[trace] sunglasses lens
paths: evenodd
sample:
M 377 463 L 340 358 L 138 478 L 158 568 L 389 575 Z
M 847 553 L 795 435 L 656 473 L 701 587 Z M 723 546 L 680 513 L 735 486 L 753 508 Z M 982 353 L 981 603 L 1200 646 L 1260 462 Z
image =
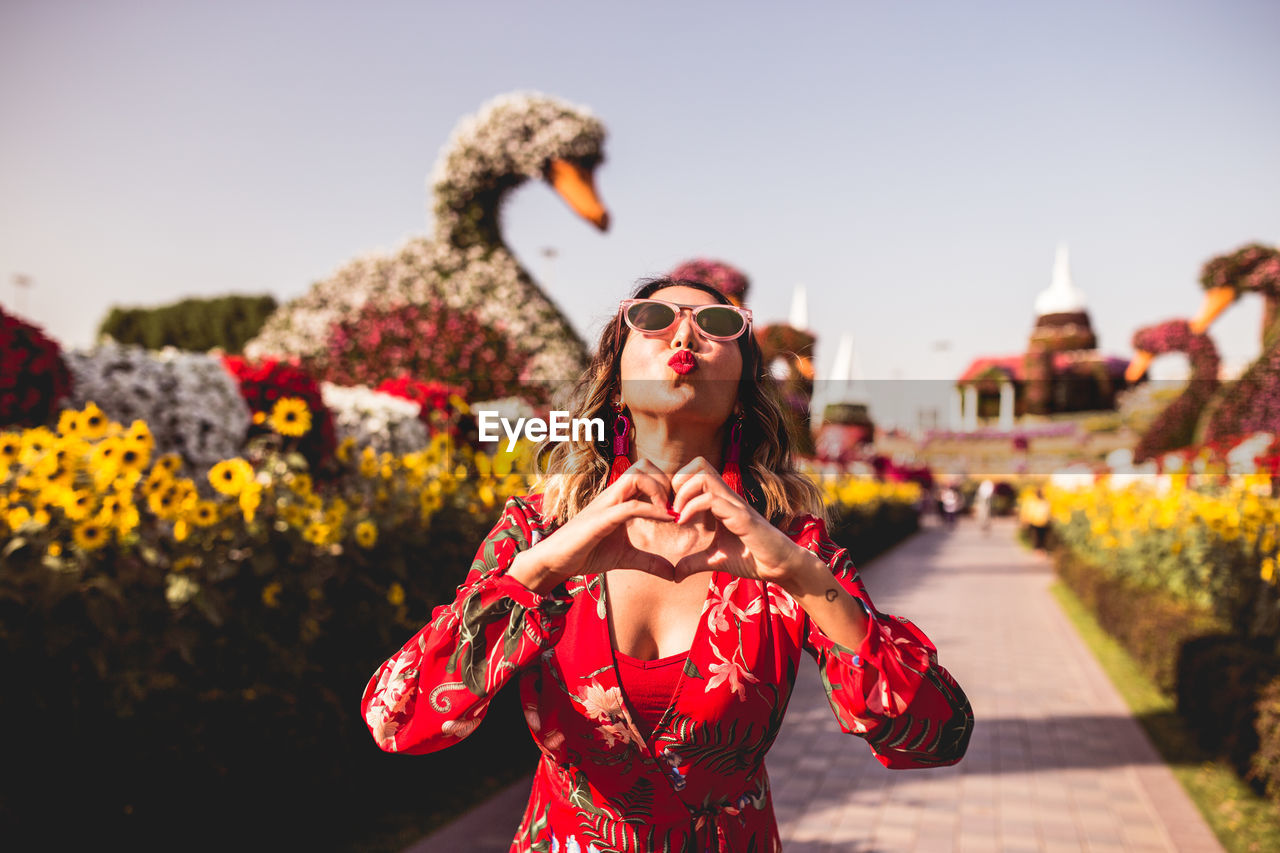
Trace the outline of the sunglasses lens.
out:
M 704 309 L 697 314 L 697 321 L 702 330 L 709 335 L 720 337 L 730 337 L 739 335 L 745 327 L 745 318 L 738 312 L 728 307 L 722 306 L 716 306 Z
M 675 321 L 675 312 L 668 306 L 654 302 L 641 302 L 631 305 L 627 310 L 627 320 L 636 329 L 647 332 L 660 332 L 670 327 Z

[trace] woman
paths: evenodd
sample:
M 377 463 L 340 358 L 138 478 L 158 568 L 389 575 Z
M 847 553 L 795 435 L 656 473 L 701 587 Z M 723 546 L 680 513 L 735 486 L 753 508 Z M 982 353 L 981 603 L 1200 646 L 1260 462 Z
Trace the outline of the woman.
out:
M 933 645 L 913 624 L 875 611 L 846 553 L 826 535 L 820 492 L 793 467 L 781 408 L 749 330 L 750 313 L 701 283 L 660 278 L 641 287 L 602 335 L 596 358 L 578 388 L 572 417 L 604 417 L 615 425 L 612 453 L 587 441 L 543 447 L 548 463 L 540 494 L 510 500 L 452 603 L 435 609 L 432 622 L 375 673 L 364 694 L 363 714 L 380 748 L 419 754 L 445 748 L 474 731 L 494 693 L 514 679 L 542 757 L 512 851 L 776 850 L 781 848 L 763 760 L 779 729 L 803 650 L 816 658 L 842 729 L 865 738 L 886 767 L 928 767 L 960 761 L 973 728 L 965 694 L 937 662 Z

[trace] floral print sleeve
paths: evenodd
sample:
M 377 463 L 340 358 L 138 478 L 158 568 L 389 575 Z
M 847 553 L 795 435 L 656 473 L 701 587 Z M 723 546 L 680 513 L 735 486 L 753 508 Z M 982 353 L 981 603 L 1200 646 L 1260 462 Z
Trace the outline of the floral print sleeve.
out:
M 831 706 L 843 730 L 866 739 L 881 764 L 892 769 L 953 765 L 964 756 L 973 727 L 973 713 L 966 695 L 951 675 L 938 664 L 935 646 L 919 628 L 904 618 L 880 613 L 873 606 L 846 550 L 833 543 L 820 519 L 809 519 L 798 542 L 813 551 L 829 565 L 837 581 L 862 604 L 868 615 L 868 634 L 855 651 L 830 640 L 811 619 L 806 626 L 805 647 L 819 664 Z
M 484 541 L 453 602 L 435 608 L 430 622 L 379 668 L 365 688 L 361 712 L 377 744 L 386 752 L 427 753 L 450 746 L 470 734 L 480 723 L 494 693 L 559 638 L 572 600 L 563 587 L 544 597 L 505 574 L 518 552 L 534 546 L 546 533 L 539 522 L 532 522 L 522 500 L 516 497 L 508 501 L 500 520 Z

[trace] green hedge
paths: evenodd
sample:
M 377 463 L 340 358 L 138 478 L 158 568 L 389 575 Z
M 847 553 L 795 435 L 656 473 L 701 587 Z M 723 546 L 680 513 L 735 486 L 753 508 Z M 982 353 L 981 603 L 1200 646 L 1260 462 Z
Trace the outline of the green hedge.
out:
M 838 508 L 832 507 L 832 520 L 829 531 L 833 541 L 846 548 L 855 565 L 859 566 L 916 532 L 919 528 L 919 516 L 914 506 L 885 500 L 879 504 L 872 513 L 854 509 L 841 512 Z
M 168 346 L 194 351 L 206 351 L 216 347 L 232 354 L 240 353 L 246 342 L 256 335 L 266 320 L 277 308 L 277 301 L 269 295 L 259 296 L 232 295 L 207 299 L 186 299 L 173 304 L 152 308 L 129 308 L 113 307 L 99 328 L 99 335 L 107 335 L 122 343 L 141 345 L 149 349 L 159 349 Z
M 1079 556 L 1066 546 L 1053 552 L 1057 575 L 1094 614 L 1100 626 L 1119 641 L 1163 692 L 1177 698 L 1177 710 L 1204 749 L 1225 759 L 1261 792 L 1280 804 L 1280 664 L 1268 639 L 1250 641 L 1228 630 L 1229 626 L 1209 612 L 1161 589 L 1134 584 L 1133 580 L 1118 578 Z
M 1259 747 L 1253 758 L 1251 773 L 1253 780 L 1263 788 L 1270 799 L 1280 803 L 1280 677 L 1269 682 L 1261 691 L 1257 706 L 1257 729 L 1260 739 Z
M 1225 632 L 1225 626 L 1209 612 L 1159 588 L 1142 586 L 1111 575 L 1080 557 L 1067 546 L 1054 549 L 1055 568 L 1062 580 L 1095 615 L 1100 625 L 1125 646 L 1160 689 L 1171 694 L 1176 690 L 1179 658 L 1183 644 L 1195 638 Z

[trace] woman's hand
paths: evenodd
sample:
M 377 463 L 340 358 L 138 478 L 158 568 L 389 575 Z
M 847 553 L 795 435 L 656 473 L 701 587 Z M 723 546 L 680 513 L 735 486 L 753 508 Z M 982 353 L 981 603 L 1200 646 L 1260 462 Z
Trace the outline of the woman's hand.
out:
M 709 547 L 684 557 L 676 563 L 674 575 L 678 578 L 701 571 L 722 571 L 742 577 L 769 581 L 785 586 L 807 569 L 812 569 L 815 555 L 798 545 L 761 515 L 745 500 L 730 488 L 705 458 L 699 456 L 675 474 L 670 481 L 675 491 L 672 506 L 678 514 L 677 525 L 699 527 L 713 531 Z
M 847 648 L 857 649 L 867 635 L 869 611 L 832 577 L 829 567 L 814 553 L 798 545 L 757 512 L 724 482 L 719 473 L 701 456 L 677 472 L 672 481 L 676 491 L 672 506 L 679 513 L 678 526 L 709 525 L 715 529 L 710 547 L 680 559 L 675 567 L 676 578 L 701 571 L 722 571 L 742 577 L 773 582 L 790 594 L 826 635 Z
M 628 525 L 638 518 L 670 525 L 674 520 L 668 508 L 672 483 L 662 471 L 650 462 L 642 459 L 633 465 L 563 526 L 531 548 L 518 554 L 507 574 L 539 594 L 546 594 L 569 577 L 618 569 L 636 569 L 667 578 L 673 578 L 674 568 L 670 560 L 656 553 L 636 548 L 628 534 Z

